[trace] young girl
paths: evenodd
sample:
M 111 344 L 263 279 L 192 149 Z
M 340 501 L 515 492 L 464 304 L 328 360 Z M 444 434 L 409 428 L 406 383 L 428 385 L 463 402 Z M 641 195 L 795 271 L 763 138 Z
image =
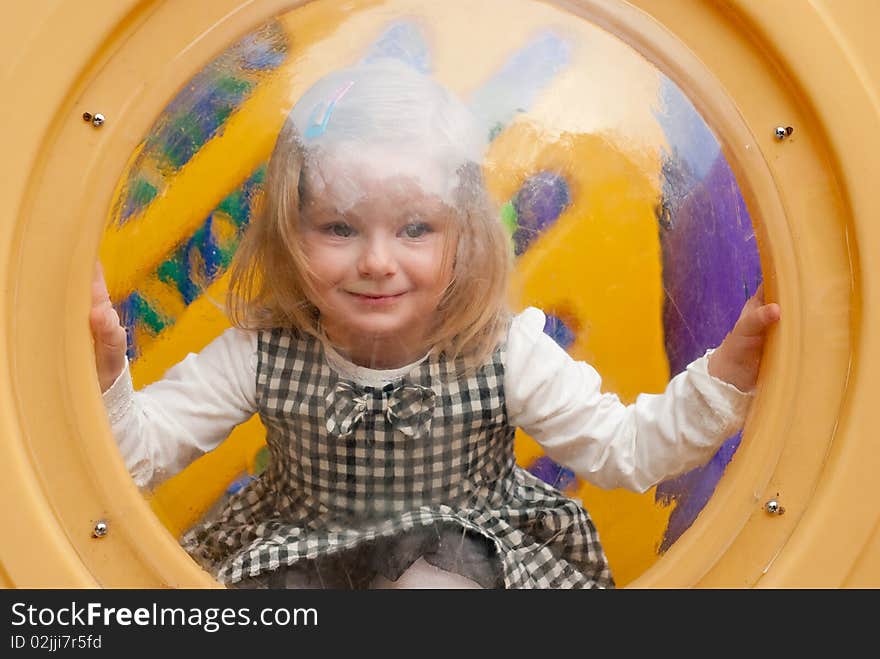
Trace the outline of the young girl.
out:
M 429 78 L 395 61 L 378 61 L 329 74 L 307 90 L 288 116 L 270 160 L 263 203 L 235 258 L 228 301 L 233 328 L 168 371 L 164 379 L 134 393 L 125 356 L 125 333 L 111 304 L 98 267 L 91 318 L 98 374 L 113 432 L 136 483 L 148 487 L 178 472 L 198 456 L 216 447 L 236 425 L 258 412 L 266 430 L 271 460 L 263 475 L 233 496 L 218 517 L 195 526 L 181 542 L 219 581 L 238 587 L 457 587 L 520 588 L 612 587 L 614 583 L 591 518 L 581 505 L 515 465 L 513 435 L 519 426 L 543 446 L 548 456 L 597 486 L 641 491 L 709 460 L 723 441 L 741 427 L 755 385 L 765 332 L 780 317 L 777 304 L 763 304 L 760 291 L 748 301 L 726 340 L 671 380 L 664 394 L 642 395 L 629 407 L 601 389 L 601 378 L 589 364 L 575 361 L 543 332 L 545 315 L 533 307 L 513 316 L 504 305 L 512 258 L 510 240 L 480 181 L 485 140 L 462 103 Z

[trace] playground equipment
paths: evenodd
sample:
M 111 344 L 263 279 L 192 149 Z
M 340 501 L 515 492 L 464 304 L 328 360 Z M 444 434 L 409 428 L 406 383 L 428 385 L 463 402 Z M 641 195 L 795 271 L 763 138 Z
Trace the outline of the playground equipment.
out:
M 877 200 L 870 187 L 880 172 L 880 58 L 866 28 L 880 19 L 872 2 L 636 1 L 517 2 L 500 40 L 497 3 L 366 1 L 355 3 L 219 0 L 208 2 L 31 3 L 13 8 L 3 30 L 4 81 L 13 98 L 3 103 L 0 247 L 5 348 L 0 389 L 5 539 L 0 546 L 0 576 L 5 586 L 217 586 L 178 546 L 175 537 L 238 477 L 258 467 L 259 426 L 251 421 L 217 451 L 145 498 L 126 475 L 107 425 L 95 379 L 87 324 L 88 286 L 96 255 L 106 264 L 112 297 L 129 311 L 135 384 L 144 384 L 222 330 L 223 266 L 248 215 L 250 195 L 281 121 L 278 96 L 295 94 L 324 71 L 376 52 L 393 53 L 431 71 L 475 103 L 493 134 L 488 181 L 517 240 L 519 303 L 543 306 L 554 314 L 556 337 L 576 355 L 591 358 L 623 397 L 662 386 L 687 352 L 704 344 L 737 306 L 731 292 L 710 285 L 728 279 L 748 291 L 763 276 L 768 296 L 782 304 L 783 319 L 768 345 L 759 391 L 744 432 L 715 463 L 717 470 L 642 496 L 598 492 L 571 482 L 595 517 L 619 583 L 632 586 L 855 587 L 880 585 L 880 502 L 871 492 L 880 457 L 871 432 L 878 420 L 878 254 Z M 744 219 L 737 232 L 726 224 L 685 231 L 699 204 L 726 200 L 710 217 Z M 517 457 L 536 471 L 551 469 L 522 436 Z M 662 101 L 652 112 L 613 104 L 629 95 Z M 200 114 L 192 111 L 206 87 L 226 93 Z M 555 209 L 546 223 L 528 202 L 538 196 Z M 183 122 L 191 116 L 212 119 L 214 134 Z M 709 291 L 702 304 L 680 291 L 689 286 Z M 673 318 L 668 301 L 685 299 L 693 304 Z M 638 137 L 647 147 L 626 151 L 618 143 Z M 232 77 L 224 52 L 241 55 Z M 568 142 L 534 127 L 557 128 Z M 173 139 L 187 129 L 192 144 Z M 715 303 L 721 315 L 704 314 Z

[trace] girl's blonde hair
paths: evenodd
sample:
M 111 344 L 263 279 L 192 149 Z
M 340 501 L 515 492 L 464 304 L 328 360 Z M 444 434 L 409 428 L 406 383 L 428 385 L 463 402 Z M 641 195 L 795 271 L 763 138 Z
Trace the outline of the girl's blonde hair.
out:
M 278 137 L 267 168 L 264 191 L 232 263 L 227 308 L 232 325 L 248 329 L 292 328 L 323 340 L 317 307 L 309 300 L 316 299 L 308 260 L 302 249 L 300 237 L 300 213 L 304 168 L 329 145 L 343 143 L 350 149 L 360 144 L 388 144 L 406 149 L 418 148 L 425 158 L 435 158 L 450 174 L 448 192 L 439 192 L 453 209 L 457 239 L 451 282 L 439 301 L 436 318 L 426 342 L 453 358 L 462 357 L 467 371 L 486 360 L 497 346 L 508 324 L 507 287 L 513 258 L 510 239 L 483 184 L 480 160 L 484 143 L 472 116 L 460 101 L 436 82 L 400 63 L 389 61 L 354 67 L 330 74 L 311 87 L 290 112 Z

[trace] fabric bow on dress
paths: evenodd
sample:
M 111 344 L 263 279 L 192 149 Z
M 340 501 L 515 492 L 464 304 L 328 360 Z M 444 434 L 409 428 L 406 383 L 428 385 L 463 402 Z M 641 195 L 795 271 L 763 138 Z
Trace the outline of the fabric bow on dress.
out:
M 387 386 L 379 391 L 371 387 L 360 388 L 348 381 L 339 380 L 326 396 L 326 427 L 329 433 L 339 437 L 346 437 L 353 433 L 357 423 L 361 422 L 368 411 L 375 414 L 383 413 L 392 426 L 406 436 L 414 438 L 419 438 L 429 433 L 433 414 L 435 393 L 432 389 L 418 385 L 405 383 L 394 387 Z

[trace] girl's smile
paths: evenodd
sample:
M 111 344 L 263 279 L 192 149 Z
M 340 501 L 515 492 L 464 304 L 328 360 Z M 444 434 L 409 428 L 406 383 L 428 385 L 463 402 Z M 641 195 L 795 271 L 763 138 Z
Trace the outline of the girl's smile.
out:
M 390 294 L 367 294 L 348 292 L 357 300 L 366 304 L 373 304 L 377 305 L 382 304 L 392 304 L 401 298 L 406 293 Z

